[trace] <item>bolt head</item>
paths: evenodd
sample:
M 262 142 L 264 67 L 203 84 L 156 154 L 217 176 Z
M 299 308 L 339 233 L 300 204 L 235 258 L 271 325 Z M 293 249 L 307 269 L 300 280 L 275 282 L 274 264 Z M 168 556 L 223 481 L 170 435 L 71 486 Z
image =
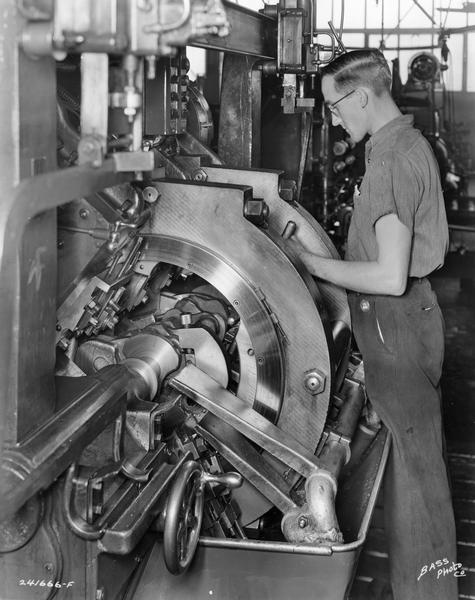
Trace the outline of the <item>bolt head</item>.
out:
M 149 203 L 154 203 L 159 197 L 159 193 L 157 189 L 151 186 L 146 186 L 148 187 L 145 187 L 142 193 L 144 200 Z
M 319 370 L 315 369 L 305 373 L 304 378 L 304 385 L 307 390 L 313 395 L 319 394 L 325 390 L 326 377 Z

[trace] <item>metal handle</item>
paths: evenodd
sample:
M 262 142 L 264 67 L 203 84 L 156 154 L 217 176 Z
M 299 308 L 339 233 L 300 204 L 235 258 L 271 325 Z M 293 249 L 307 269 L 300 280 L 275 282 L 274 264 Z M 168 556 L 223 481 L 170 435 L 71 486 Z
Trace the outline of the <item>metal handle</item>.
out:
M 281 235 L 282 238 L 287 240 L 288 239 L 292 237 L 296 231 L 297 227 L 296 223 L 293 221 L 288 221 Z

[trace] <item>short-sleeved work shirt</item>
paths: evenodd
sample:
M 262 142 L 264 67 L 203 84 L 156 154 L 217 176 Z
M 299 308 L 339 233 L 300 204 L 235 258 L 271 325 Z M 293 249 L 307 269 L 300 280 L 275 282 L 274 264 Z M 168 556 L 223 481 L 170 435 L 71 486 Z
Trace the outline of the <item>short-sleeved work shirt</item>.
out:
M 355 191 L 354 210 L 349 230 L 346 260 L 355 261 L 375 261 L 379 258 L 374 225 L 378 219 L 387 214 L 396 214 L 401 222 L 408 227 L 412 237 L 409 271 L 409 277 L 424 277 L 441 266 L 448 248 L 448 227 L 438 167 L 430 145 L 420 132 L 413 128 L 413 115 L 403 115 L 392 120 L 372 135 L 366 144 L 366 170 L 359 192 Z

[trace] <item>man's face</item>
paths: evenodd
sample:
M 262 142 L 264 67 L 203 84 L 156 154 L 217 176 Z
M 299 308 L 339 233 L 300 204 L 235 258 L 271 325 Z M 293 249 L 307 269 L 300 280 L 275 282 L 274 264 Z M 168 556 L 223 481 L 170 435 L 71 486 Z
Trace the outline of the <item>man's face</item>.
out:
M 358 142 L 363 139 L 367 132 L 366 127 L 365 113 L 360 102 L 360 97 L 356 89 L 340 92 L 335 89 L 333 76 L 327 75 L 322 78 L 322 90 L 325 102 L 329 108 L 332 115 L 332 123 L 334 126 L 341 125 L 354 141 Z

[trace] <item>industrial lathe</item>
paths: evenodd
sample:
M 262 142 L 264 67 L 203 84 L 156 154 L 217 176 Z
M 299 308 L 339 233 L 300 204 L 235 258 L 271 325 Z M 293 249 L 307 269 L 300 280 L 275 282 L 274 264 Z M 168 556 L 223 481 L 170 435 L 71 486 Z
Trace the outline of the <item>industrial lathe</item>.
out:
M 288 242 L 293 235 L 313 252 L 338 259 L 339 255 L 320 224 L 298 203 L 302 185 L 320 67 L 343 49 L 332 23 L 324 33 L 315 29 L 317 0 L 284 0 L 258 13 L 221 0 L 3 0 L 0 12 L 0 184 L 0 313 L 3 332 L 0 348 L 0 596 L 1 600 L 58 599 L 110 600 L 125 599 L 347 598 L 384 469 L 390 438 L 365 399 L 364 366 L 351 345 L 351 326 L 345 290 L 309 276 Z M 202 90 L 189 76 L 188 47 L 206 49 L 209 79 L 219 80 L 219 104 L 213 114 Z M 263 135 L 266 98 L 278 105 L 282 136 L 271 153 Z

